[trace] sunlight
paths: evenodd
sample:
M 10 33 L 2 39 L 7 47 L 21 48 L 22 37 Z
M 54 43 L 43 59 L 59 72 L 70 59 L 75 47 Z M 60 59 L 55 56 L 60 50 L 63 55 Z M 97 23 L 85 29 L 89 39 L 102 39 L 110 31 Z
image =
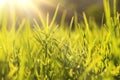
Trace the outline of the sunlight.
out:
M 20 16 L 24 17 L 28 17 L 27 18 L 31 17 L 35 17 L 38 16 L 36 15 L 41 16 L 45 18 L 46 16 L 46 12 L 45 11 L 46 7 L 49 8 L 50 7 L 51 8 L 55 7 L 53 3 L 47 0 L 0 0 L 0 9 L 3 10 L 7 11 L 9 15 L 10 19 L 12 18 L 10 17 L 14 18 L 13 14 L 14 15 L 18 16 L 16 17 L 22 17 Z
M 27 10 L 28 11 L 30 9 L 36 9 L 33 11 L 37 10 L 36 12 L 39 12 L 37 11 L 41 9 L 39 8 L 43 7 L 42 9 L 46 9 L 44 7 L 42 6 L 40 7 L 40 5 L 42 5 L 49 7 L 53 6 L 54 4 L 53 5 L 50 1 L 44 0 L 0 0 L 0 8 L 11 10 L 16 9 L 20 10 L 18 9 L 23 10 Z M 37 9 L 37 8 L 38 8 L 39 9 Z
M 5 4 L 5 0 L 0 0 L 0 6 L 3 6 Z
M 15 6 L 19 7 L 23 7 L 21 8 L 25 7 L 30 6 L 32 2 L 30 1 L 32 0 L 0 0 L 0 5 L 2 8 L 4 4 L 6 7 L 13 6 L 17 7 Z
M 51 6 L 51 5 L 50 1 L 40 0 L 0 0 L 0 7 L 4 9 L 5 8 L 11 9 L 9 7 L 17 8 L 21 9 L 20 8 L 24 9 L 22 8 L 27 8 L 25 9 L 29 8 L 33 7 L 33 6 L 37 8 L 38 6 L 42 4 L 43 5 L 47 6 Z
M 22 7 L 31 6 L 32 3 L 31 0 L 16 0 L 16 4 L 18 4 L 18 6 Z

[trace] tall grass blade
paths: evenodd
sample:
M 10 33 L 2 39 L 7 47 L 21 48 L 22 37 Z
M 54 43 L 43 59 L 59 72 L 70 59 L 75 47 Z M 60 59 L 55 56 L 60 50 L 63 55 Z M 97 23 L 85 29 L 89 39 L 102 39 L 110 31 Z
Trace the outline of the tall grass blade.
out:
M 59 4 L 58 4 L 54 14 L 52 20 L 50 24 L 50 27 L 52 27 L 54 23 L 57 16 L 57 13 L 59 9 Z

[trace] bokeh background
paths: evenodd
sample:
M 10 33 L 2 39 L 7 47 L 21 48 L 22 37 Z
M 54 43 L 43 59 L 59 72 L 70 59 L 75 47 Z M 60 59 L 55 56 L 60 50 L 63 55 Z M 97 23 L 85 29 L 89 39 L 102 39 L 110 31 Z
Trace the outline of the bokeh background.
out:
M 63 13 L 66 17 L 65 19 L 66 20 L 64 21 L 69 23 L 71 20 L 72 16 L 74 16 L 77 12 L 78 19 L 79 21 L 83 21 L 82 13 L 85 12 L 88 18 L 90 18 L 94 19 L 97 23 L 101 23 L 102 19 L 104 15 L 104 9 L 103 0 L 49 0 L 48 4 L 46 3 L 42 3 L 42 4 L 38 6 L 41 11 L 42 9 L 42 14 L 44 14 L 44 16 L 48 13 L 49 13 L 51 18 L 53 17 L 55 9 L 56 9 L 57 4 L 60 4 L 60 8 L 59 9 L 57 18 L 56 22 L 60 23 L 60 21 L 62 17 Z M 120 4 L 120 0 L 117 0 L 117 11 L 120 12 L 120 6 L 119 8 Z M 110 0 L 111 13 L 113 9 L 113 4 L 114 4 L 113 0 Z

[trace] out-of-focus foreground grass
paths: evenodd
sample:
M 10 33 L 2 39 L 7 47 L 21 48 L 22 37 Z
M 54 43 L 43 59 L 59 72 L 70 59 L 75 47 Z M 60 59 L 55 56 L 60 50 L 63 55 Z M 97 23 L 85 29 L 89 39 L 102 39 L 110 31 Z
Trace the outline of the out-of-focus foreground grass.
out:
M 59 27 L 58 25 L 54 24 L 55 20 L 55 16 L 57 16 L 57 12 L 58 8 L 57 8 L 53 18 L 49 25 L 49 15 L 47 15 L 47 18 L 45 22 L 40 16 L 40 21 L 42 22 L 42 26 L 40 26 L 38 21 L 34 20 L 34 25 L 29 25 L 31 24 L 29 20 L 30 19 L 22 19 L 18 25 L 16 22 L 17 20 L 14 14 L 10 25 L 8 25 L 7 20 L 7 13 L 0 13 L 0 47 L 0 80 L 116 80 L 120 79 L 120 24 L 119 15 L 116 11 L 116 7 L 114 5 L 114 15 L 112 18 L 111 16 L 109 4 L 109 0 L 104 0 L 104 7 L 105 11 L 106 23 L 102 25 L 102 27 L 97 26 L 95 22 L 87 19 L 85 13 L 83 13 L 84 23 L 79 23 L 76 21 L 76 17 L 71 18 L 71 23 L 66 30 L 66 26 L 62 25 Z M 74 22 L 75 29 L 73 30 L 71 29 Z M 114 4 L 116 4 L 116 0 L 114 0 Z M 12 28 L 8 30 L 8 26 Z

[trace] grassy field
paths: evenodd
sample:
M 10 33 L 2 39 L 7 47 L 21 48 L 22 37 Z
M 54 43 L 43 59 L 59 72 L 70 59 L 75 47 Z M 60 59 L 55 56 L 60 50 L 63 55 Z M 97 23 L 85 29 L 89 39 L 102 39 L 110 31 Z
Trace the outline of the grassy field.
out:
M 104 7 L 106 23 L 99 26 L 92 20 L 87 19 L 85 13 L 83 13 L 84 23 L 81 23 L 77 22 L 75 17 L 72 18 L 69 26 L 60 25 L 60 26 L 55 24 L 55 17 L 57 16 L 57 12 L 58 8 L 57 8 L 53 18 L 49 25 L 49 14 L 45 22 L 38 14 L 41 23 L 43 24 L 40 27 L 38 20 L 37 22 L 34 18 L 34 25 L 30 25 L 31 23 L 29 19 L 24 19 L 19 23 L 21 24 L 16 24 L 16 19 L 15 21 L 14 16 L 13 14 L 13 19 L 11 23 L 11 29 L 8 29 L 7 18 L 6 14 L 1 14 L 2 12 L 0 14 L 0 69 L 0 80 L 119 80 L 120 78 L 120 14 L 117 13 L 115 5 L 116 4 L 116 0 L 114 0 L 113 16 L 111 18 L 111 11 L 109 5 L 109 0 L 104 0 Z M 75 24 L 74 26 L 74 30 L 72 30 L 72 26 L 73 22 Z M 18 27 L 18 29 L 15 28 Z

